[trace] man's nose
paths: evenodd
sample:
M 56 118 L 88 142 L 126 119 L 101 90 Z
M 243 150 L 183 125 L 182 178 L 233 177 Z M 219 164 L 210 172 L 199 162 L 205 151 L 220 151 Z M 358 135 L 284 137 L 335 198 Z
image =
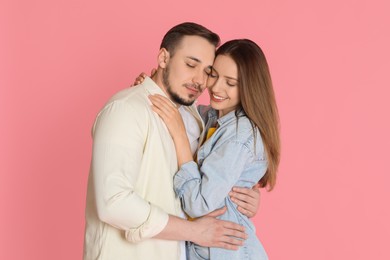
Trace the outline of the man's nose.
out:
M 201 90 L 204 90 L 205 86 L 206 88 L 207 75 L 204 70 L 198 70 L 194 76 L 193 78 L 193 82 L 198 85 L 197 86 L 201 88 Z

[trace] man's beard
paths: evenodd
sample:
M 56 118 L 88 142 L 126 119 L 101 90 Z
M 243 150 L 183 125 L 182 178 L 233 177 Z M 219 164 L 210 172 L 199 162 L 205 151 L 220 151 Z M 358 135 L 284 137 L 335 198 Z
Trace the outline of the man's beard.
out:
M 177 93 L 173 92 L 171 85 L 168 78 L 169 78 L 170 71 L 169 69 L 169 65 L 168 65 L 163 72 L 162 79 L 166 90 L 171 100 L 179 105 L 190 106 L 194 103 L 195 99 L 193 100 L 186 100 L 178 95 Z M 190 93 L 189 98 L 193 98 L 195 96 L 191 94 Z

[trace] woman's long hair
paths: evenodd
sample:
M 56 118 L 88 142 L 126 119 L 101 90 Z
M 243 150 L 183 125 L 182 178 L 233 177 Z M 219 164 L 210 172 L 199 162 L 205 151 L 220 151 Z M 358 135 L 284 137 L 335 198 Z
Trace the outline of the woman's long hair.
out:
M 216 55 L 225 55 L 231 57 L 236 63 L 238 70 L 238 82 L 241 106 L 247 116 L 250 120 L 253 126 L 259 129 L 263 142 L 268 162 L 268 167 L 266 173 L 259 182 L 261 187 L 267 187 L 269 191 L 274 188 L 276 181 L 276 175 L 280 159 L 280 146 L 279 123 L 279 117 L 272 82 L 268 65 L 264 54 L 259 46 L 251 40 L 245 39 L 239 39 L 226 42 L 218 48 Z M 254 128 L 254 135 L 256 133 Z

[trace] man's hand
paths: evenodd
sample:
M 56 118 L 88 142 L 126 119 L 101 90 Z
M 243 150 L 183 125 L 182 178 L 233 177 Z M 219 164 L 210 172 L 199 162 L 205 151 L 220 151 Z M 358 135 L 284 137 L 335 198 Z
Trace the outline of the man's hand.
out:
M 244 226 L 228 221 L 219 220 L 214 218 L 226 212 L 226 206 L 209 214 L 191 221 L 170 215 L 166 226 L 160 233 L 155 236 L 155 238 L 169 240 L 174 240 L 191 241 L 202 246 L 209 247 L 217 247 L 232 250 L 236 250 L 243 245 L 244 241 L 247 237 Z
M 217 247 L 226 249 L 231 250 L 236 250 L 243 245 L 244 241 L 247 237 L 244 227 L 235 223 L 216 219 L 215 217 L 221 215 L 226 211 L 226 207 L 215 211 L 205 216 L 196 219 L 193 223 L 194 224 L 192 228 L 189 232 L 192 233 L 194 238 L 190 240 L 202 246 L 209 247 Z
M 233 202 L 237 204 L 237 207 L 238 211 L 250 218 L 254 217 L 257 213 L 259 208 L 260 202 L 260 192 L 259 188 L 260 188 L 259 184 L 256 184 L 252 189 L 237 187 L 233 187 L 233 189 L 229 194 Z

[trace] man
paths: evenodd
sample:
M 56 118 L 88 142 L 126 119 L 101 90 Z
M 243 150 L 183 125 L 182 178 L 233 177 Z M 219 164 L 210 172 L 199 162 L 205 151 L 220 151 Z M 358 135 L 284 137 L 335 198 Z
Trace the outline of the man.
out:
M 187 130 L 195 151 L 200 134 L 203 128 L 203 123 L 193 103 L 203 90 L 214 59 L 215 49 L 220 41 L 218 35 L 199 25 L 192 23 L 184 23 L 174 27 L 164 36 L 158 56 L 158 70 L 152 78 L 146 78 L 142 84 L 122 91 L 113 96 L 97 116 L 93 129 L 93 152 L 87 193 L 86 224 L 84 251 L 84 259 L 185 259 L 184 241 L 192 241 L 203 246 L 235 249 L 242 244 L 246 236 L 242 227 L 234 223 L 221 221 L 209 216 L 190 221 L 184 220 L 180 203 L 173 190 L 173 176 L 177 171 L 177 161 L 173 142 L 162 120 L 152 110 L 147 96 L 157 93 L 168 97 L 179 107 L 186 125 L 194 131 Z M 223 214 L 223 209 L 213 215 Z

